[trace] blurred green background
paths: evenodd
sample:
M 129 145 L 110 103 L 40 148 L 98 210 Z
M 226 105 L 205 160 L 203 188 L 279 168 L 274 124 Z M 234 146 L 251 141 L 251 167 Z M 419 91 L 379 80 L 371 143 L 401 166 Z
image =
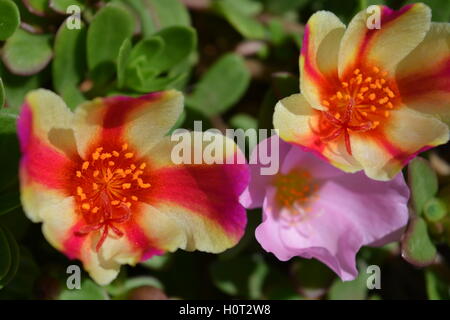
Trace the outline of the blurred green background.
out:
M 83 274 L 82 290 L 66 290 L 67 267 L 74 263 L 52 248 L 44 238 L 38 224 L 33 224 L 25 217 L 20 205 L 17 174 L 19 155 L 15 124 L 25 93 L 39 87 L 49 88 L 61 95 L 73 110 L 80 102 L 99 96 L 122 94 L 134 96 L 153 91 L 176 88 L 186 93 L 186 107 L 177 127 L 192 128 L 194 120 L 203 120 L 203 128 L 271 128 L 273 109 L 277 100 L 298 91 L 298 59 L 304 27 L 311 14 L 318 10 L 331 10 L 347 24 L 354 14 L 372 4 L 384 4 L 396 9 L 412 1 L 327 0 L 165 0 L 83 1 L 79 0 L 0 0 L 0 299 L 153 299 L 158 298 L 205 299 L 449 299 L 450 289 L 450 220 L 447 203 L 450 197 L 450 157 L 447 146 L 443 146 L 413 161 L 406 172 L 412 192 L 412 219 L 402 243 L 395 243 L 383 248 L 363 248 L 358 255 L 359 277 L 354 281 L 343 283 L 327 267 L 316 261 L 297 258 L 281 263 L 273 255 L 265 253 L 254 238 L 254 230 L 261 220 L 261 210 L 249 210 L 246 235 L 236 247 L 218 255 L 181 251 L 154 258 L 133 268 L 123 267 L 118 279 L 106 287 L 99 287 Z M 450 18 L 450 0 L 430 0 L 424 2 L 432 8 L 434 21 L 448 22 Z M 381 267 L 381 289 L 368 291 L 366 267 L 375 264 Z M 67 29 L 65 21 L 74 26 L 79 22 L 65 12 L 72 4 L 81 9 L 79 29 Z

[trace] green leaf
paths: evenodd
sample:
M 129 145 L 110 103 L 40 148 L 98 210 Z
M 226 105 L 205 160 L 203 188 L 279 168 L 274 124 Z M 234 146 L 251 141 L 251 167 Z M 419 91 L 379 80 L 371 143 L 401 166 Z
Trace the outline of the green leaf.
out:
M 52 35 L 46 34 L 33 34 L 18 28 L 15 33 L 10 37 L 7 40 L 3 49 L 2 59 L 7 68 L 14 74 L 26 76 L 35 74 L 46 68 L 52 57 L 52 44 L 51 46 Z
M 0 194 L 0 216 L 9 212 L 19 207 L 20 207 L 20 194 L 14 191 L 15 192 L 9 192 L 4 194 Z
M 124 40 L 119 50 L 119 52 L 117 62 L 117 80 L 118 88 L 122 88 L 124 84 L 125 78 L 126 66 L 128 62 L 132 48 L 131 41 L 128 37 L 128 39 Z
M 63 98 L 70 108 L 74 109 L 78 105 L 85 100 L 78 88 L 79 83 L 83 80 L 85 74 L 87 62 L 85 57 L 86 45 L 85 47 L 87 32 L 84 26 L 80 29 L 71 30 L 66 27 L 66 23 L 63 23 L 57 33 L 54 46 L 55 53 L 52 65 L 52 75 L 53 85 L 56 90 Z
M 168 253 L 165 254 L 160 256 L 154 256 L 150 259 L 140 264 L 141 265 L 152 270 L 161 270 L 167 267 L 167 266 L 170 262 L 172 256 Z
M 450 284 L 447 282 L 435 272 L 431 270 L 426 270 L 425 273 L 426 287 L 428 298 L 431 300 L 450 300 Z
M 9 0 L 0 0 L 0 41 L 5 40 L 11 36 L 15 31 L 18 27 L 20 23 L 20 15 L 19 10 L 17 6 L 13 1 Z
M 24 5 L 25 5 L 30 12 L 34 14 L 39 16 L 43 16 L 45 15 L 48 8 L 49 0 L 23 0 Z
M 241 128 L 245 130 L 250 129 L 257 129 L 258 127 L 257 120 L 253 117 L 247 114 L 239 113 L 237 114 L 236 114 L 231 118 L 229 122 L 232 127 L 235 128 Z
M 429 265 L 433 263 L 435 259 L 437 251 L 435 246 L 431 241 L 428 234 L 426 222 L 420 217 L 414 217 L 410 222 L 404 237 L 402 241 L 402 256 L 405 260 L 414 265 L 421 267 Z
M 87 56 L 88 66 L 90 70 L 101 69 L 106 65 L 115 64 L 118 56 L 119 50 L 124 40 L 132 36 L 134 29 L 134 18 L 128 11 L 118 6 L 109 4 L 98 11 L 89 27 L 87 35 Z
M 0 281 L 7 275 L 10 269 L 12 260 L 12 255 L 11 250 L 9 244 L 8 237 L 2 227 L 0 227 L 0 257 L 1 255 L 0 264 Z
M 172 26 L 190 26 L 190 17 L 188 12 L 185 6 L 178 0 L 166 0 L 162 1 L 158 0 L 143 0 L 144 4 L 151 16 L 154 25 L 157 30 Z
M 269 270 L 261 255 L 254 255 L 250 256 L 239 257 L 235 259 L 227 260 L 216 260 L 211 266 L 211 271 L 214 284 L 222 291 L 232 296 L 248 297 L 251 299 L 257 299 L 261 298 L 263 285 Z
M 411 161 L 408 167 L 408 182 L 411 192 L 411 197 L 414 208 L 417 215 L 421 215 L 425 204 L 430 199 L 435 196 L 438 190 L 438 183 L 437 176 L 433 169 L 429 165 L 428 161 L 421 157 L 417 157 Z
M 84 8 L 84 4 L 83 1 L 79 0 L 50 0 L 49 5 L 50 8 L 57 12 L 62 14 L 66 14 L 67 8 L 72 5 L 75 5 L 82 9 Z
M 157 279 L 153 277 L 147 276 L 136 277 L 127 279 L 123 282 L 120 281 L 114 282 L 105 288 L 108 293 L 116 299 L 124 299 L 131 290 L 144 286 L 151 286 L 162 290 L 163 286 L 161 282 Z
M 5 101 L 5 90 L 4 88 L 2 79 L 0 77 L 0 109 L 3 108 Z
M 367 298 L 367 290 L 368 292 L 367 284 L 367 280 L 369 275 L 365 272 L 366 268 L 366 265 L 362 263 L 359 263 L 359 267 L 360 271 L 358 276 L 355 280 L 349 281 L 343 281 L 338 278 L 336 279 L 330 288 L 328 294 L 328 298 L 331 300 L 363 300 Z
M 315 259 L 302 259 L 301 261 L 297 261 L 293 263 L 292 269 L 294 274 L 297 281 L 298 286 L 301 290 L 302 294 L 308 297 L 313 298 L 317 298 L 323 295 L 330 286 L 335 278 L 335 274 L 326 266 L 322 263 Z
M 427 220 L 433 222 L 437 222 L 444 218 L 447 214 L 448 209 L 446 203 L 442 200 L 438 198 L 432 198 L 425 203 L 424 210 L 424 214 Z
M 62 300 L 108 300 L 109 298 L 107 294 L 105 289 L 96 284 L 90 279 L 85 279 L 81 284 L 81 289 L 72 289 L 72 290 L 65 288 L 60 294 L 59 299 Z
M 157 59 L 163 50 L 165 44 L 161 37 L 150 37 L 152 38 L 145 39 L 136 44 L 136 45 L 131 51 L 130 55 L 128 59 L 128 63 L 127 68 L 131 68 L 147 70 L 153 70 L 152 66 L 158 64 L 158 59 Z M 152 72 L 156 74 L 156 70 Z
M 189 27 L 177 26 L 174 26 L 163 29 L 154 35 L 160 37 L 164 43 L 164 49 L 158 57 L 157 61 L 148 68 L 154 69 L 160 72 L 166 71 L 187 58 L 195 48 L 197 42 L 195 29 Z
M 8 285 L 14 278 L 17 273 L 20 263 L 20 249 L 14 237 L 9 230 L 3 228 L 3 231 L 8 243 L 10 251 L 10 266 L 8 272 L 2 277 L 0 277 L 0 290 Z
M 216 8 L 235 29 L 239 32 L 245 37 L 251 39 L 263 39 L 265 36 L 265 29 L 262 24 L 257 21 L 253 16 L 249 15 L 244 6 L 247 1 L 241 0 L 237 1 L 231 0 L 219 0 L 214 3 Z
M 226 111 L 241 98 L 247 89 L 250 81 L 250 73 L 246 67 L 245 62 L 242 57 L 235 54 L 226 54 L 217 61 L 203 76 L 196 86 L 193 93 L 187 99 L 187 105 L 192 108 L 203 113 L 208 116 L 212 116 L 220 114 Z
M 426 0 L 428 1 L 423 1 L 426 5 L 430 7 L 432 10 L 433 21 L 444 22 L 448 23 L 450 19 L 450 2 L 446 0 Z M 413 4 L 418 2 L 414 0 L 409 0 L 404 4 Z

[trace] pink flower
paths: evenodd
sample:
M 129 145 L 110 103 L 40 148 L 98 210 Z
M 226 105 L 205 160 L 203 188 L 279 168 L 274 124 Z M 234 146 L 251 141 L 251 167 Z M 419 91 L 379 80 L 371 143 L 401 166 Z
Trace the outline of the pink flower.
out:
M 380 246 L 398 240 L 408 220 L 408 208 L 409 190 L 401 173 L 389 182 L 381 182 L 367 178 L 363 172 L 353 174 L 342 172 L 314 154 L 280 140 L 278 136 L 274 136 L 258 144 L 259 153 L 264 152 L 274 143 L 279 142 L 280 170 L 276 175 L 270 176 L 260 175 L 261 164 L 251 165 L 251 183 L 239 200 L 247 208 L 263 207 L 263 222 L 256 228 L 256 238 L 265 250 L 274 254 L 279 260 L 286 261 L 295 256 L 306 258 L 316 258 L 334 270 L 344 281 L 354 279 L 357 275 L 355 256 L 359 249 L 365 245 Z M 257 153 L 253 152 L 251 162 L 256 159 Z

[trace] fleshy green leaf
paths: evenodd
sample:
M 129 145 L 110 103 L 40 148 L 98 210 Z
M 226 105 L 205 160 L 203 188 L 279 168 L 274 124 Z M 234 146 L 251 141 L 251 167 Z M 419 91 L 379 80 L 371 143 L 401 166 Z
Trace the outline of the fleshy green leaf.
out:
M 160 256 L 155 256 L 150 259 L 146 261 L 141 263 L 141 265 L 147 268 L 154 270 L 160 270 L 165 268 L 170 262 L 171 258 L 171 254 L 168 253 Z
M 203 76 L 196 86 L 193 93 L 187 99 L 187 105 L 192 108 L 201 112 L 209 116 L 217 115 L 226 111 L 241 98 L 247 89 L 250 81 L 250 74 L 242 57 L 235 54 L 227 54 L 218 60 Z
M 66 14 L 67 8 L 72 5 L 75 5 L 82 9 L 84 8 L 84 4 L 83 1 L 79 0 L 50 0 L 49 3 L 50 8 L 57 12 L 62 14 Z
M 408 167 L 408 183 L 410 187 L 411 193 L 411 197 L 412 201 L 416 214 L 421 215 L 425 204 L 430 199 L 435 196 L 438 190 L 438 183 L 437 176 L 433 169 L 429 165 L 428 161 L 420 157 L 416 157 L 415 159 L 411 161 Z
M 425 203 L 424 210 L 424 214 L 427 220 L 432 222 L 436 222 L 444 218 L 447 214 L 448 209 L 446 203 L 442 200 L 438 198 L 432 198 Z
M 93 70 L 97 68 L 105 68 L 105 65 L 114 65 L 117 59 L 120 48 L 124 40 L 132 36 L 134 29 L 134 18 L 128 11 L 118 6 L 110 4 L 102 8 L 95 16 L 89 27 L 87 35 L 87 58 L 89 69 Z
M 253 117 L 247 114 L 239 113 L 233 116 L 230 120 L 230 125 L 234 128 L 241 128 L 245 130 L 250 129 L 257 129 L 257 120 Z
M 148 66 L 160 72 L 165 71 L 187 58 L 196 46 L 196 33 L 193 28 L 180 26 L 174 26 L 163 29 L 154 35 L 161 37 L 164 43 L 164 49 L 158 57 L 155 65 Z
M 105 289 L 99 286 L 89 279 L 85 279 L 81 284 L 81 289 L 64 289 L 60 294 L 59 299 L 62 300 L 107 300 L 109 299 Z
M 13 73 L 17 75 L 32 75 L 39 72 L 47 66 L 53 56 L 51 43 L 52 35 L 46 34 L 33 34 L 18 28 L 15 33 L 10 37 L 7 40 L 3 49 L 2 59 L 7 68 Z
M 17 6 L 13 1 L 9 0 L 0 0 L 0 41 L 5 40 L 13 34 L 18 27 L 20 23 L 20 15 L 19 10 Z
M 24 5 L 26 6 L 31 13 L 41 16 L 45 16 L 47 9 L 48 11 L 49 0 L 23 0 Z
M 151 70 L 156 76 L 156 72 L 153 68 L 153 66 L 158 64 L 158 59 L 157 59 L 163 50 L 165 44 L 162 38 L 158 36 L 145 39 L 136 44 L 136 45 L 131 51 L 128 61 L 129 61 L 127 67 L 130 68 L 134 68 L 142 70 Z
M 420 217 L 415 217 L 410 222 L 406 233 L 402 241 L 402 254 L 403 258 L 413 265 L 420 266 L 425 266 L 429 265 L 434 262 L 435 257 L 437 252 L 436 248 L 430 239 L 428 234 L 426 222 Z
M 144 4 L 147 8 L 147 9 L 151 14 L 153 23 L 157 30 L 172 26 L 190 26 L 190 19 L 189 14 L 185 6 L 178 0 L 166 0 L 162 1 L 158 0 L 143 0 Z
M 66 27 L 66 23 L 63 23 L 58 31 L 55 41 L 55 54 L 52 66 L 53 85 L 57 92 L 62 96 L 65 101 L 72 109 L 85 100 L 78 88 L 79 83 L 83 80 L 86 69 L 86 61 L 85 57 L 86 29 L 84 26 L 80 29 L 71 30 Z
M 278 14 L 282 14 L 289 11 L 296 10 L 297 10 L 308 4 L 309 0 L 278 0 L 276 1 L 272 1 L 268 2 L 268 10 Z
M 426 287 L 428 298 L 431 300 L 450 300 L 450 284 L 447 282 L 435 272 L 431 270 L 426 270 L 425 273 Z
M 227 20 L 231 25 L 245 37 L 251 39 L 263 39 L 265 36 L 265 30 L 262 24 L 257 21 L 253 16 L 249 15 L 247 10 L 245 10 L 249 8 L 244 6 L 250 1 L 246 0 L 241 0 L 237 1 L 233 0 L 218 0 L 215 4 L 217 9 Z
M 360 271 L 358 276 L 355 280 L 351 281 L 343 281 L 338 278 L 336 279 L 330 288 L 328 294 L 328 298 L 331 300 L 363 300 L 367 298 L 367 290 L 368 292 L 367 283 L 368 275 L 365 271 L 365 264 L 361 263 L 360 262 L 359 267 Z
M 121 88 L 123 87 L 125 79 L 126 66 L 129 59 L 132 47 L 130 39 L 126 39 L 122 44 L 119 50 L 119 53 L 117 63 L 117 79 L 118 87 Z
M 9 284 L 14 278 L 18 270 L 20 263 L 20 249 L 14 237 L 9 230 L 3 228 L 4 235 L 7 240 L 10 252 L 10 266 L 8 272 L 2 277 L 0 277 L 0 290 Z
M 2 79 L 0 77 L 0 109 L 3 108 L 5 101 L 5 90 L 4 88 Z
M 157 279 L 153 277 L 147 276 L 136 277 L 127 279 L 123 282 L 119 281 L 113 283 L 105 288 L 111 296 L 115 299 L 124 299 L 131 290 L 144 286 L 151 286 L 159 289 L 163 289 L 162 283 Z

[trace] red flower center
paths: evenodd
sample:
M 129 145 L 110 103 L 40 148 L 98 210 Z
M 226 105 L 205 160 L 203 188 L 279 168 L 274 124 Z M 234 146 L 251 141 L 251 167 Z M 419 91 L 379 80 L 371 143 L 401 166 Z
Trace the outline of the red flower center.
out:
M 349 133 L 354 132 L 367 132 L 376 129 L 384 120 L 390 116 L 390 111 L 396 107 L 399 103 L 399 92 L 395 80 L 388 77 L 387 72 L 381 70 L 375 66 L 374 67 L 361 69 L 357 68 L 340 82 L 336 91 L 330 94 L 329 98 L 323 100 L 321 105 L 328 110 L 321 111 L 320 119 L 318 128 L 314 128 L 315 133 L 319 135 L 324 142 L 328 142 L 335 139 L 343 135 L 348 153 L 352 154 Z
M 74 192 L 78 207 L 84 218 L 86 225 L 74 234 L 81 236 L 97 230 L 101 231 L 101 237 L 96 246 L 97 252 L 108 236 L 111 230 L 118 237 L 123 236 L 123 232 L 116 226 L 129 220 L 131 213 L 130 209 L 139 200 L 138 196 L 139 192 L 152 186 L 142 179 L 145 174 L 146 162 L 135 163 L 135 154 L 129 150 L 127 143 L 116 150 L 106 150 L 101 146 L 95 149 L 88 159 L 80 163 L 80 167 L 76 170 L 74 179 L 77 183 Z

